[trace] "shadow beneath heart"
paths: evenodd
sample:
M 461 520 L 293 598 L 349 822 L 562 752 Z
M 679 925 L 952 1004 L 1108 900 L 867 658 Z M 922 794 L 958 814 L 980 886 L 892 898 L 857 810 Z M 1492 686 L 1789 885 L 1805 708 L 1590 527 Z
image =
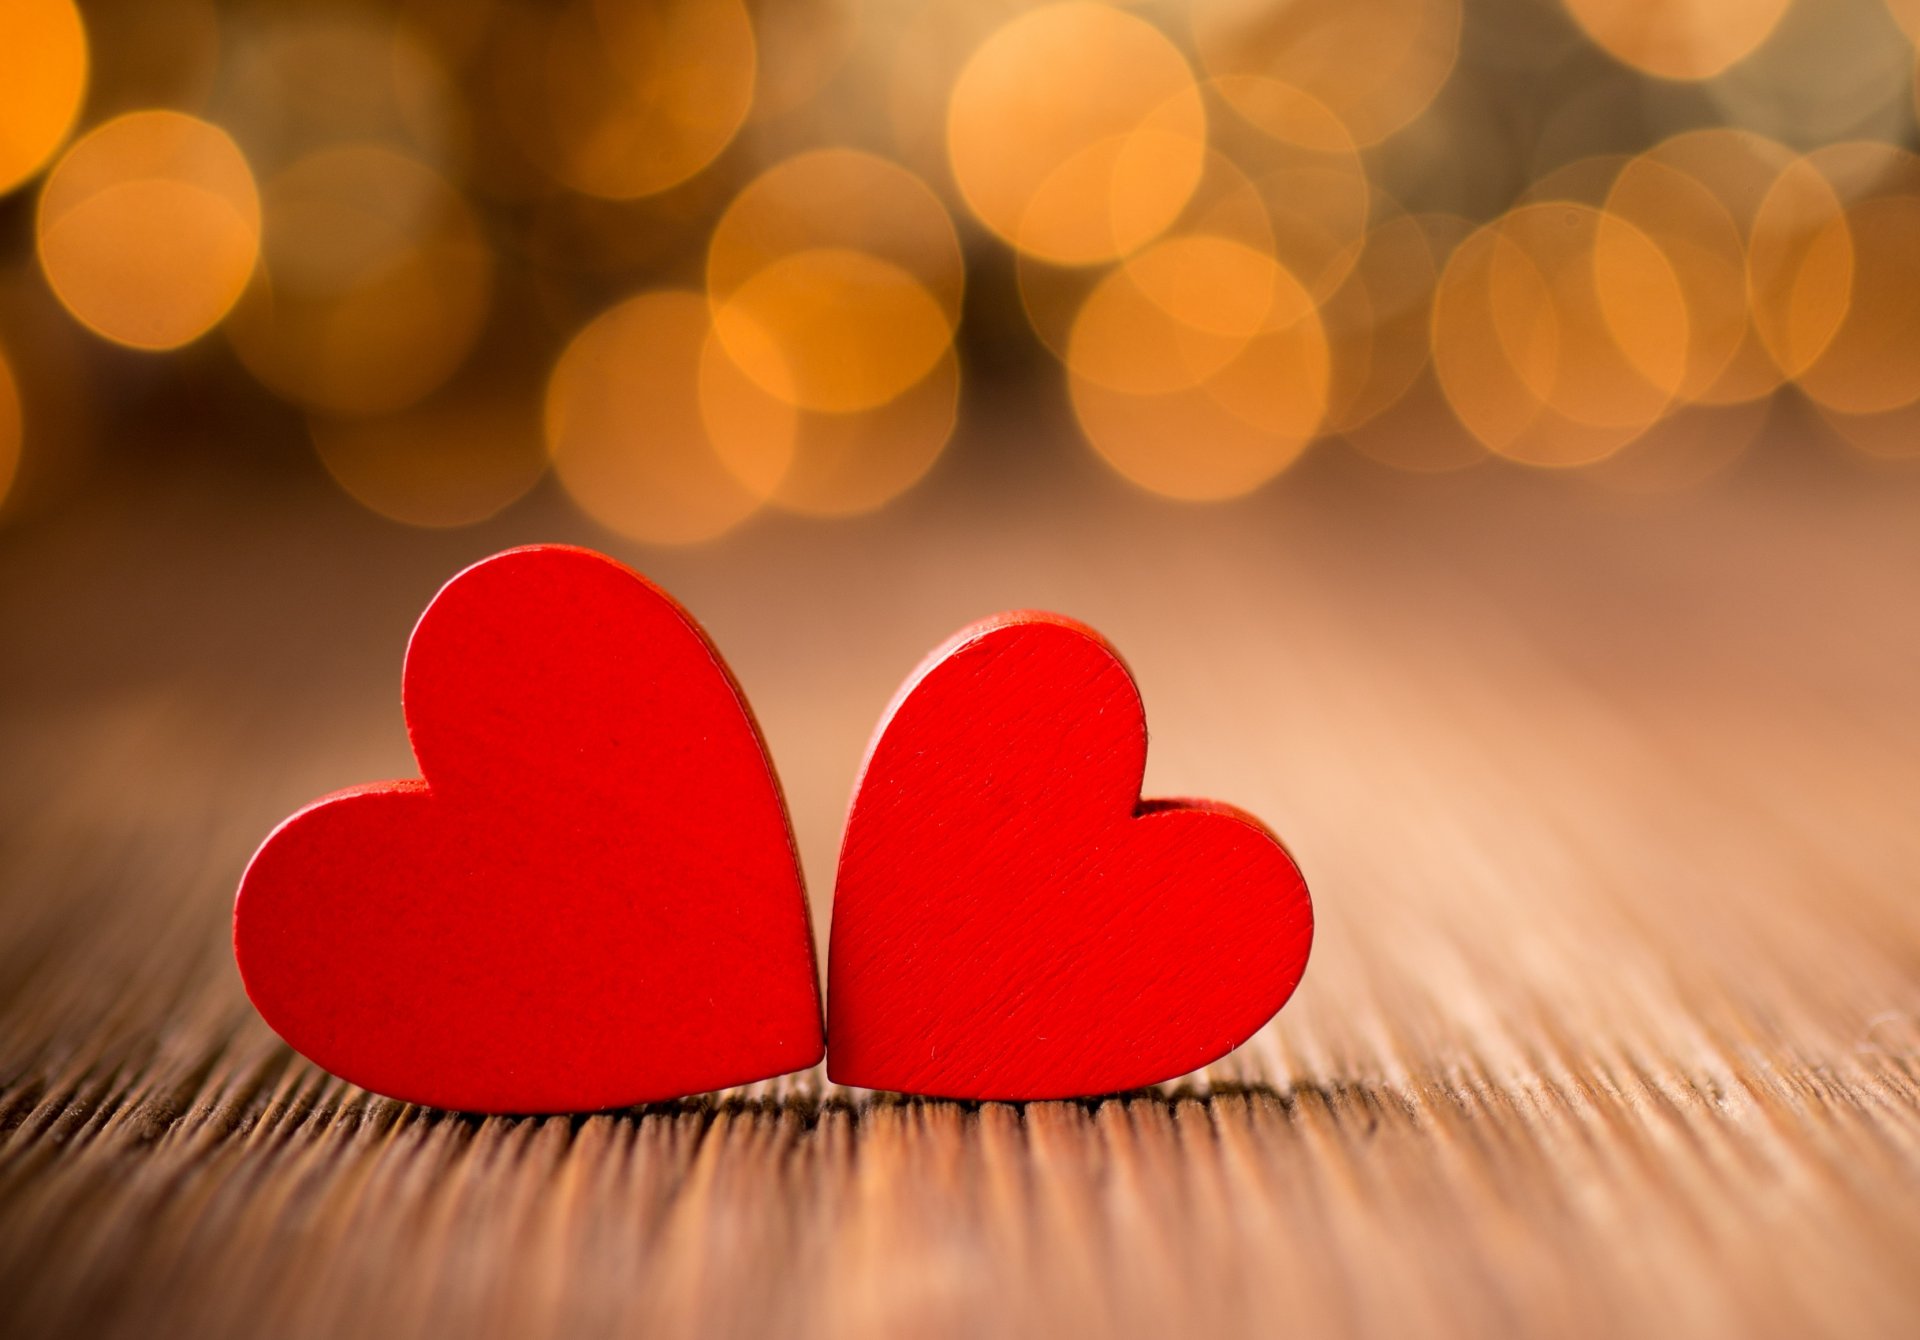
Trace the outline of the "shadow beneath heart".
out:
M 856 1133 L 882 1122 L 899 1121 L 978 1125 L 989 1112 L 1008 1113 L 1022 1126 L 1047 1113 L 1095 1117 L 1108 1107 L 1130 1112 L 1158 1110 L 1170 1115 L 1262 1107 L 1287 1120 L 1305 1108 L 1352 1112 L 1402 1107 L 1386 1090 L 1354 1082 L 1303 1082 L 1281 1087 L 1266 1083 L 1181 1081 L 1169 1086 L 1066 1099 L 1022 1101 L 960 1100 L 857 1090 L 760 1095 L 721 1092 L 592 1113 L 515 1115 L 456 1112 L 414 1107 L 368 1096 L 369 1105 L 389 1105 L 408 1120 L 428 1125 L 454 1123 L 474 1133 L 564 1122 L 577 1134 L 594 1122 L 636 1132 L 651 1124 L 693 1125 L 703 1130 L 714 1125 L 783 1127 L 802 1134 L 840 1122 Z

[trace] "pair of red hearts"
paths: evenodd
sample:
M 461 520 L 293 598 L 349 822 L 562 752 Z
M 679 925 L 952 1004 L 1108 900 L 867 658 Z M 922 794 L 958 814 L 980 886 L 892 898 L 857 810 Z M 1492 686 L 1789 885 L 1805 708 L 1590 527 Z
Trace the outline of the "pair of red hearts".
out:
M 918 668 L 886 712 L 863 767 L 844 837 L 835 892 L 825 1035 L 809 915 L 780 786 L 741 691 L 703 631 L 670 597 L 615 561 L 583 549 L 540 545 L 499 554 L 455 576 L 428 607 L 409 642 L 402 691 L 408 731 L 424 780 L 365 785 L 318 800 L 279 825 L 245 871 L 235 907 L 234 946 L 246 989 L 267 1022 L 297 1050 L 339 1076 L 398 1099 L 487 1112 L 599 1110 L 737 1085 L 815 1065 L 831 1039 L 830 1078 L 850 1085 L 956 1098 L 1039 1099 L 1123 1091 L 1197 1070 L 1243 1042 L 1282 1006 L 1303 973 L 1313 931 L 1309 894 L 1286 850 L 1256 819 L 1218 803 L 1139 800 L 1147 732 L 1129 671 L 1097 633 L 1055 615 L 1007 614 L 966 629 Z

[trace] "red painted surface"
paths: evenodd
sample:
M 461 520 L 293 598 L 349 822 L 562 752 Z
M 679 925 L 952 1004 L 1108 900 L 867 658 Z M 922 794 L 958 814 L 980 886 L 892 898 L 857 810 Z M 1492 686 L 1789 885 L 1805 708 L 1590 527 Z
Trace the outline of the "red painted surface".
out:
M 1057 616 L 1017 612 L 966 629 L 923 664 L 892 703 L 870 748 L 848 820 L 835 891 L 829 967 L 829 1076 L 843 1084 L 962 1099 L 1041 1099 L 1111 1093 L 1173 1078 L 1217 1060 L 1257 1031 L 1289 998 L 1303 973 L 1312 940 L 1312 906 L 1299 870 L 1276 838 L 1252 816 L 1215 802 L 1140 801 L 1147 738 L 1141 699 L 1128 669 L 1097 632 Z
M 671 598 L 613 560 L 584 550 L 545 545 L 497 554 L 454 577 L 430 604 L 409 642 L 402 690 L 407 726 L 424 779 L 364 785 L 314 802 L 274 830 L 248 867 L 235 905 L 235 952 L 248 993 L 268 1023 L 295 1048 L 331 1072 L 382 1094 L 448 1108 L 508 1112 L 589 1110 L 663 1099 L 761 1079 L 815 1064 L 823 1053 L 817 968 L 787 813 L 764 745 L 737 685 L 703 632 Z

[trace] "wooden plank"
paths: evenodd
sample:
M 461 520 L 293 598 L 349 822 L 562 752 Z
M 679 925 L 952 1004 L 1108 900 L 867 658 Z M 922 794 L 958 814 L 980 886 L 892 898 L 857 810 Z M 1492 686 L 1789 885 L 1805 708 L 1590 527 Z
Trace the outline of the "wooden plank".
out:
M 1915 482 L 1760 462 L 1720 487 L 1634 503 L 1565 480 L 1488 472 L 1427 482 L 1316 460 L 1258 499 L 1205 511 L 1173 507 L 1090 476 L 949 477 L 880 516 L 833 526 L 769 520 L 710 550 L 648 553 L 593 532 L 545 496 L 474 532 L 414 533 L 375 522 L 305 480 L 225 493 L 128 476 L 0 541 L 0 1295 L 12 1335 L 532 1335 L 1423 1334 L 1913 1335 L 1920 1320 L 1920 882 L 1920 491 Z M 372 1100 L 289 1056 L 244 1004 L 223 935 L 238 868 L 274 819 L 324 789 L 410 770 L 397 704 L 398 659 L 412 613 L 450 571 L 489 550 L 540 538 L 598 544 L 662 582 L 706 623 L 755 703 L 793 807 L 819 930 L 849 785 L 870 729 L 899 679 L 947 631 L 998 608 L 1053 607 L 1097 626 L 1128 652 L 1152 725 L 1147 794 L 1211 794 L 1257 812 L 1287 840 L 1313 884 L 1320 933 L 1304 986 L 1277 1023 L 1202 1077 L 1105 1102 L 971 1105 L 903 1100 L 828 1087 L 818 1072 L 710 1099 L 579 1118 L 480 1119 Z

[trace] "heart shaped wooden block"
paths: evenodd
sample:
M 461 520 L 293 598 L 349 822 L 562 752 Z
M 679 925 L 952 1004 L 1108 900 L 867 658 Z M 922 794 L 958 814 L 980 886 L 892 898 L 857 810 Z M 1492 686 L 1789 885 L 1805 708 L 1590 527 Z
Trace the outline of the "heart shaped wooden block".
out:
M 314 802 L 275 829 L 247 868 L 236 902 L 233 941 L 246 989 L 266 1021 L 299 1051 L 332 1072 L 382 1094 L 444 1107 L 494 1112 L 554 1112 L 618 1107 L 755 1081 L 816 1064 L 823 1050 L 818 981 L 808 914 L 785 806 L 760 734 L 732 677 L 701 629 L 671 598 L 623 566 L 587 550 L 544 545 L 505 552 L 465 570 L 445 586 L 422 616 L 407 650 L 402 701 L 422 779 L 361 786 Z
M 970 627 L 933 654 L 903 687 L 884 717 L 861 772 L 841 851 L 829 951 L 829 1075 L 838 1083 L 950 1098 L 1015 1100 L 1074 1097 L 1121 1091 L 1174 1078 L 1213 1062 L 1249 1038 L 1287 1001 L 1304 972 L 1314 928 L 1309 895 L 1297 867 L 1277 839 L 1251 815 L 1208 801 L 1140 801 L 1147 738 L 1141 698 L 1126 665 L 1095 631 L 1054 615 L 1015 612 Z

